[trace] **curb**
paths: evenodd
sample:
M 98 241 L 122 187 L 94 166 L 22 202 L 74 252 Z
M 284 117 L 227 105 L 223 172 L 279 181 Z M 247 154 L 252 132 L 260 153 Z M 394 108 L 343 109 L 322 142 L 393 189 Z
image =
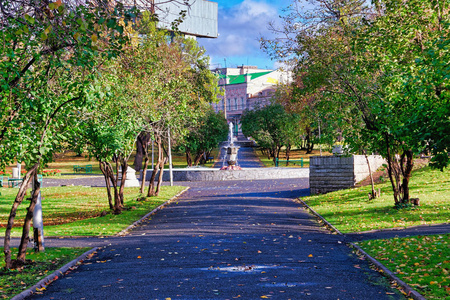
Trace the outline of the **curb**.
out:
M 403 281 L 396 276 L 395 277 L 394 273 L 387 268 L 377 260 L 368 254 L 361 248 L 357 245 L 351 242 L 348 244 L 355 249 L 357 250 L 357 255 L 361 255 L 366 257 L 373 264 L 377 267 L 379 272 L 381 272 L 382 270 L 383 275 L 384 275 L 390 279 L 396 281 L 398 285 L 402 287 L 402 288 L 406 293 L 405 297 L 410 297 L 416 300 L 426 300 L 426 298 L 416 291 Z
M 341 232 L 329 222 L 323 217 L 319 214 L 313 209 L 305 202 L 299 198 L 295 199 L 302 204 L 304 206 L 313 214 L 321 220 L 327 226 L 340 235 L 345 235 Z
M 34 294 L 37 289 L 40 289 L 48 285 L 52 282 L 59 278 L 57 276 L 64 276 L 64 273 L 68 271 L 71 268 L 87 258 L 87 257 L 91 255 L 99 249 L 99 247 L 95 247 L 81 255 L 77 258 L 71 261 L 62 267 L 38 282 L 38 283 L 23 291 L 19 294 L 11 298 L 10 300 L 21 300 L 26 298 Z
M 10 300 L 22 300 L 34 294 L 37 289 L 40 289 L 48 285 L 52 282 L 58 279 L 58 276 L 64 276 L 64 273 L 68 271 L 71 268 L 87 258 L 87 257 L 100 249 L 102 247 L 95 247 L 73 260 L 54 272 L 38 282 L 38 283 L 23 291 L 19 294 L 11 298 Z M 135 222 L 131 225 L 114 236 L 120 236 L 125 235 L 128 231 L 137 226 L 150 216 L 163 208 L 172 202 L 177 198 L 187 191 L 191 187 L 187 187 L 179 193 L 147 214 L 139 220 Z
M 129 226 L 115 235 L 116 236 L 122 236 L 126 235 L 129 231 L 140 224 L 149 217 L 165 207 L 179 197 L 184 193 L 189 190 L 190 187 L 187 187 L 179 193 L 164 203 L 160 205 L 144 216 L 140 219 Z
M 391 280 L 395 281 L 405 292 L 407 297 L 411 297 L 415 300 L 426 300 L 426 298 L 416 291 L 403 281 L 401 280 L 391 271 L 385 266 L 377 260 L 369 255 L 361 248 L 353 243 L 351 242 L 347 244 L 358 251 L 355 252 L 359 256 L 363 256 L 365 257 L 380 270 L 382 271 L 378 271 Z M 326 226 L 327 226 L 340 235 L 346 236 L 342 233 L 335 227 L 323 217 L 319 214 L 302 200 L 299 198 L 295 199 L 304 206 L 314 215 L 323 221 Z

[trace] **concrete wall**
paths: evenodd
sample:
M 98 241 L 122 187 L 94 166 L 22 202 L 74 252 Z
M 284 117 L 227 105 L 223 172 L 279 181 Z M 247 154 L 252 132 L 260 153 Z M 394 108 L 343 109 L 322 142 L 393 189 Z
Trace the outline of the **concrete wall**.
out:
M 245 180 L 283 179 L 286 178 L 307 178 L 309 174 L 309 168 L 246 168 L 242 170 L 230 170 L 208 169 L 174 169 L 173 171 L 174 181 L 222 181 Z M 163 181 L 169 181 L 169 170 L 165 168 L 163 175 Z M 151 171 L 147 171 L 146 181 L 150 180 Z
M 350 157 L 334 156 L 318 156 L 310 158 L 310 188 L 311 194 L 321 194 L 343 189 L 354 187 L 356 183 L 366 178 L 369 174 L 367 162 L 364 155 L 355 155 Z M 382 156 L 369 156 L 369 160 L 372 172 L 376 171 L 386 161 L 380 157 Z

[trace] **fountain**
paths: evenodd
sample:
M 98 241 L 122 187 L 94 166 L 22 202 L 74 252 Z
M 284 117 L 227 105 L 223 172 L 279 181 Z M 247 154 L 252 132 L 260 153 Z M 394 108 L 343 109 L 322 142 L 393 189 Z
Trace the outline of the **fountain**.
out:
M 221 169 L 222 170 L 241 170 L 242 168 L 237 165 L 237 156 L 238 150 L 240 147 L 234 145 L 233 128 L 233 124 L 231 121 L 229 124 L 229 128 L 228 143 L 227 145 L 223 147 L 226 151 L 223 160 L 223 165 Z M 227 166 L 225 166 L 225 161 L 227 164 Z

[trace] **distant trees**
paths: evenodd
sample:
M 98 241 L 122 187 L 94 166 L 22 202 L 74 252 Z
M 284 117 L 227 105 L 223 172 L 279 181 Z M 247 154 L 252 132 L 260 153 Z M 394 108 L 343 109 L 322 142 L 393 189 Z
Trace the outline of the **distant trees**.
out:
M 288 160 L 291 147 L 298 144 L 301 136 L 300 119 L 298 115 L 287 113 L 284 107 L 279 104 L 273 103 L 266 106 L 260 107 L 253 110 L 246 110 L 241 117 L 241 126 L 243 134 L 254 138 L 260 147 L 267 152 L 269 160 L 271 157 L 274 162 L 278 159 L 282 147 L 286 146 L 287 150 L 286 155 Z
M 449 32 L 449 1 L 408 1 L 407 5 L 400 0 L 389 0 L 375 1 L 373 6 L 368 6 L 366 1 L 316 0 L 312 9 L 304 10 L 300 8 L 301 1 L 294 1 L 289 14 L 284 17 L 284 26 L 275 40 L 263 40 L 262 46 L 275 57 L 285 56 L 295 68 L 296 84 L 291 102 L 307 104 L 306 108 L 334 130 L 324 132 L 324 137 L 334 141 L 341 134 L 350 151 L 356 152 L 364 150 L 381 154 L 388 161 L 388 171 L 394 194 L 394 203 L 399 206 L 409 202 L 409 182 L 414 163 L 413 156 L 422 152 L 434 153 L 433 165 L 442 168 L 448 165 L 448 137 L 441 133 L 450 131 L 448 103 L 449 69 L 442 67 L 448 62 Z
M 205 162 L 205 159 L 211 155 L 211 151 L 221 142 L 227 140 L 228 128 L 227 122 L 222 113 L 216 113 L 209 105 L 206 114 L 198 119 L 196 123 L 189 128 L 189 133 L 183 140 L 179 142 L 178 150 L 183 151 L 186 156 L 186 161 L 188 166 L 196 166 L 200 163 Z

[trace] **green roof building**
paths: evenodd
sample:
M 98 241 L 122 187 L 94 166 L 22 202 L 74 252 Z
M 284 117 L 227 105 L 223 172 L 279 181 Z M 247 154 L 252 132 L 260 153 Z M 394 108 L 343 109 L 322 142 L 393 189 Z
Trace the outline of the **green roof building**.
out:
M 258 106 L 263 106 L 269 104 L 276 89 L 278 84 L 290 82 L 291 78 L 290 72 L 285 72 L 278 70 L 271 70 L 261 69 L 251 66 L 243 66 L 236 68 L 221 68 L 213 70 L 219 77 L 219 84 L 224 91 L 224 96 L 220 96 L 220 100 L 217 104 L 213 103 L 212 105 L 216 112 L 220 111 L 225 113 L 228 122 L 233 122 L 236 126 L 235 135 L 241 134 L 240 125 L 240 119 L 243 112 L 247 109 L 251 110 Z

